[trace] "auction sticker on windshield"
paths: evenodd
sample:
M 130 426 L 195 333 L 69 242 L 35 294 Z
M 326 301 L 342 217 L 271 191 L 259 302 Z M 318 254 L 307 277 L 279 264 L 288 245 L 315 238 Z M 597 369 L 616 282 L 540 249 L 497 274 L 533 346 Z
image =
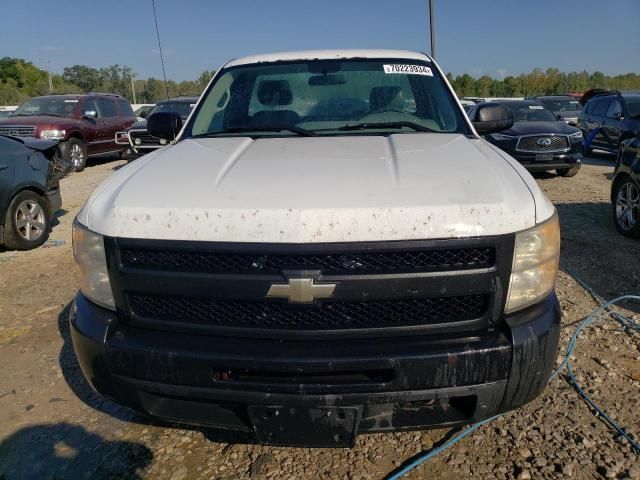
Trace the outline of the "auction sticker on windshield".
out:
M 415 74 L 422 75 L 433 76 L 432 70 L 428 67 L 422 65 L 400 64 L 385 64 L 383 66 L 385 74 Z

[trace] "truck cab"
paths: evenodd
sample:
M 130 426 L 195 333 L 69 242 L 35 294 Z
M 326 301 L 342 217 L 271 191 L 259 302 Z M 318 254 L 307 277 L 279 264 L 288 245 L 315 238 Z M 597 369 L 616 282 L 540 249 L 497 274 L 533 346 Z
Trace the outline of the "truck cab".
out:
M 558 214 L 527 171 L 515 160 L 480 136 L 511 127 L 514 118 L 504 106 L 492 104 L 478 110 L 472 125 L 435 60 L 421 53 L 391 50 L 327 50 L 251 56 L 230 61 L 218 70 L 185 123 L 172 111 L 149 116 L 148 132 L 171 143 L 112 174 L 91 196 L 74 221 L 74 251 L 82 283 L 70 315 L 73 344 L 85 377 L 99 393 L 148 416 L 240 432 L 264 444 L 308 446 L 352 446 L 357 434 L 468 424 L 526 404 L 544 390 L 557 354 L 560 312 L 554 289 L 560 246 Z

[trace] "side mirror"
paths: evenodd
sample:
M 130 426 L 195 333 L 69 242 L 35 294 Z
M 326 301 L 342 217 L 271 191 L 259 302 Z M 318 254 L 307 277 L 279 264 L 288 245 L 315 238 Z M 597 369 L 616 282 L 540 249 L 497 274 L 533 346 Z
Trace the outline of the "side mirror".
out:
M 559 114 L 556 114 L 557 119 L 560 121 L 564 120 L 563 116 Z
M 484 135 L 497 132 L 508 129 L 514 124 L 514 116 L 510 109 L 504 105 L 500 104 L 488 104 L 486 105 L 481 105 L 477 107 L 472 121 L 474 127 L 479 135 Z
M 140 118 L 146 119 L 148 115 L 148 111 L 147 110 L 143 110 L 140 114 Z
M 623 119 L 623 113 L 621 112 L 616 112 L 613 114 L 613 118 L 619 120 Z
M 149 116 L 147 120 L 147 130 L 149 134 L 158 138 L 163 139 L 168 141 L 172 141 L 176 138 L 182 127 L 182 118 L 176 112 L 158 112 Z
M 97 112 L 94 110 L 87 110 L 83 113 L 83 117 L 93 119 L 97 118 Z

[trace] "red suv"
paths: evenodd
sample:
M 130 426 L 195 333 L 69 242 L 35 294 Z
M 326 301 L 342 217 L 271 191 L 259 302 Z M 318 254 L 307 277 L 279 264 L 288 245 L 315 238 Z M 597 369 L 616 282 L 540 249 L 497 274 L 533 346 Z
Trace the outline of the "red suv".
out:
M 123 147 L 114 143 L 115 132 L 126 129 L 137 120 L 128 100 L 118 95 L 112 94 L 89 94 L 80 95 L 52 95 L 33 98 L 22 105 L 7 119 L 0 120 L 0 135 L 23 137 L 32 137 L 59 140 L 63 154 L 69 159 L 76 171 L 80 171 L 84 169 L 88 157 L 123 151 Z

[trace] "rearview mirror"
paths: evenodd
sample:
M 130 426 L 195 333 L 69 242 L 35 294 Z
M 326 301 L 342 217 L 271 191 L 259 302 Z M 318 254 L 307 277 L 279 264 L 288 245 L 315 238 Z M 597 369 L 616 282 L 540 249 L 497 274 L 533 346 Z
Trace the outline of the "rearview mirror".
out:
M 344 85 L 347 81 L 345 75 L 341 74 L 329 74 L 325 75 L 317 75 L 309 77 L 308 84 L 311 86 L 340 85 Z
M 180 115 L 174 112 L 158 112 L 149 116 L 147 120 L 147 129 L 149 134 L 158 138 L 170 141 L 174 141 L 182 127 L 182 119 Z
M 479 135 L 484 135 L 497 132 L 508 129 L 514 124 L 514 116 L 510 109 L 504 105 L 500 104 L 486 104 L 477 107 L 474 116 L 471 120 L 474 127 Z
M 93 119 L 97 118 L 97 112 L 94 110 L 87 110 L 83 113 L 83 117 Z

